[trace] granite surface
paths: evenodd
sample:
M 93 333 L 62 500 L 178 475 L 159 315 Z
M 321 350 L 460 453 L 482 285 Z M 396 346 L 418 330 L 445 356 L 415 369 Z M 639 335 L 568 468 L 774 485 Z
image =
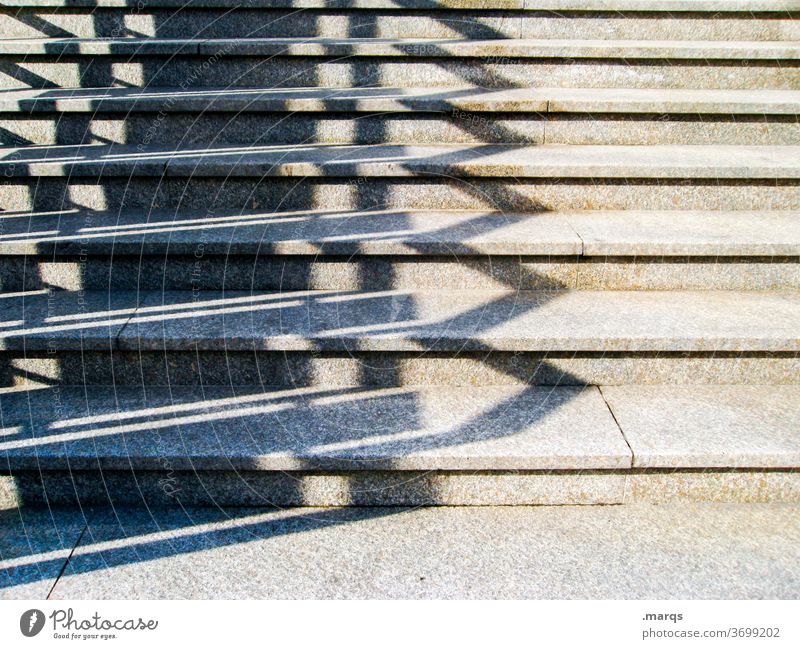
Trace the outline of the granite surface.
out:
M 134 87 L 177 87 L 192 78 L 192 87 L 310 87 L 351 88 L 356 78 L 359 86 L 462 88 L 466 85 L 490 88 L 530 87 L 532 78 L 543 87 L 604 88 L 613 87 L 679 89 L 774 89 L 797 90 L 800 68 L 778 61 L 756 61 L 745 67 L 737 60 L 690 59 L 663 61 L 644 59 L 574 59 L 567 65 L 560 59 L 520 59 L 508 57 L 455 57 L 437 58 L 381 57 L 348 57 L 250 56 L 217 57 L 212 65 L 203 65 L 203 57 L 185 56 L 138 57 L 131 62 L 131 55 L 104 56 L 105 65 L 80 65 L 81 56 L 33 57 L 21 53 L 5 55 L 6 64 L 0 71 L 0 88 L 17 89 L 24 87 L 107 87 L 111 85 L 128 85 Z
M 64 510 L 45 508 L 34 508 L 6 509 L 0 506 L 0 600 L 11 599 L 46 599 L 86 526 L 86 518 L 90 513 L 76 510 Z M 8 480 L 0 476 L 0 480 Z
M 175 471 L 167 461 L 158 471 L 139 470 L 71 471 L 20 471 L 13 474 L 15 496 L 9 502 L 16 506 L 38 506 L 44 504 L 87 507 L 104 506 L 168 507 L 211 506 L 359 506 L 420 506 L 569 505 L 618 504 L 624 502 L 629 475 L 622 471 L 511 471 L 493 472 L 471 471 L 352 471 L 335 473 L 237 470 Z M 786 491 L 784 483 L 760 487 L 761 500 L 800 502 L 797 492 Z M 736 490 L 728 492 L 723 500 L 737 501 Z
M 20 387 L 73 386 L 194 386 L 267 385 L 286 388 L 317 386 L 339 387 L 456 386 L 519 386 L 523 385 L 572 386 L 646 384 L 698 385 L 755 384 L 787 385 L 797 383 L 800 372 L 800 357 L 795 353 L 684 352 L 616 353 L 462 352 L 458 354 L 402 352 L 348 352 L 344 354 L 240 350 L 205 350 L 199 360 L 194 349 L 167 351 L 77 350 L 61 352 L 56 356 L 43 351 L 28 350 L 25 354 L 7 353 L 1 366 L 3 385 Z
M 168 88 L 127 88 L 23 89 L 6 92 L 0 96 L 0 112 L 178 112 L 202 110 L 207 111 L 345 112 L 420 111 L 510 112 L 635 113 L 668 114 L 676 113 L 715 114 L 796 115 L 800 101 L 800 93 L 796 90 L 763 89 L 759 90 L 628 88 L 527 88 L 493 89 L 466 86 L 461 88 L 316 88 L 200 88 L 196 89 Z
M 268 182 L 254 182 L 252 178 L 214 178 L 140 177 L 62 178 L 44 176 L 36 178 L 7 178 L 0 196 L 0 206 L 8 211 L 93 210 L 103 213 L 120 210 L 147 213 L 154 210 L 226 214 L 257 211 L 328 210 L 354 211 L 365 210 L 488 210 L 509 213 L 551 212 L 581 210 L 754 210 L 800 210 L 800 186 L 792 181 L 741 180 L 737 181 L 626 179 L 517 179 L 512 186 L 505 178 L 471 178 L 467 181 L 450 178 L 365 178 L 358 184 L 347 178 L 270 178 Z
M 732 471 L 707 469 L 697 470 L 654 470 L 635 471 L 626 477 L 624 503 L 650 503 L 655 504 L 672 503 L 800 503 L 800 471 L 750 470 L 736 470 Z
M 456 211 L 388 210 L 350 211 L 329 210 L 278 212 L 171 212 L 155 210 L 98 213 L 73 209 L 52 213 L 18 213 L 4 227 L 4 237 L 0 244 L 0 253 L 10 255 L 108 255 L 111 248 L 116 256 L 157 254 L 186 255 L 255 255 L 444 255 L 455 260 L 460 256 L 501 255 L 663 256 L 800 256 L 800 212 L 788 210 L 736 211 L 651 210 L 515 213 L 488 210 Z
M 166 174 L 175 176 L 227 174 L 281 176 L 365 176 L 382 175 L 397 176 L 439 174 L 458 176 L 513 176 L 539 178 L 607 177 L 612 178 L 800 178 L 800 147 L 736 146 L 664 146 L 652 147 L 595 146 L 506 146 L 500 145 L 452 146 L 375 146 L 366 148 L 343 146 L 330 147 L 310 146 L 301 150 L 279 146 L 251 147 L 237 151 L 186 152 L 160 154 L 166 161 Z M 138 166 L 134 167 L 143 173 L 151 167 Z M 102 160 L 103 154 L 98 150 L 97 154 Z
M 190 36 L 207 38 L 260 37 L 300 37 L 317 36 L 333 38 L 360 37 L 387 38 L 508 38 L 569 39 L 578 34 L 586 39 L 760 41 L 798 40 L 800 29 L 789 13 L 758 14 L 694 12 L 690 15 L 661 12 L 654 21 L 651 9 L 643 15 L 631 12 L 589 10 L 584 12 L 543 11 L 533 6 L 529 12 L 497 10 L 488 2 L 446 12 L 432 11 L 434 3 L 418 6 L 406 0 L 401 13 L 398 6 L 368 11 L 328 8 L 323 12 L 273 8 L 281 4 L 254 9 L 252 3 L 229 4 L 233 11 L 220 1 L 216 7 L 203 7 L 203 3 L 193 2 L 177 12 L 158 4 L 138 5 L 134 10 L 123 11 L 102 6 L 78 9 L 72 4 L 68 13 L 45 6 L 27 8 L 26 17 L 32 14 L 39 20 L 18 20 L 16 16 L 0 13 L 0 30 L 7 38 L 74 37 L 117 37 L 127 34 L 150 37 L 175 38 Z
M 94 145 L 83 146 L 8 148 L 0 160 L 0 170 L 10 177 L 31 175 L 56 176 L 210 176 L 331 176 L 335 177 L 382 176 L 392 177 L 438 175 L 457 177 L 596 178 L 792 179 L 800 177 L 800 147 L 793 146 L 663 145 L 650 147 L 599 145 L 572 146 L 556 145 L 532 146 L 510 145 L 389 145 L 359 146 L 310 145 L 303 147 L 284 145 L 223 146 L 211 148 L 165 148 Z
M 634 256 L 717 256 L 736 255 L 747 256 L 800 255 L 800 221 L 798 212 L 764 211 L 645 211 L 629 210 L 615 212 L 605 211 L 563 214 L 565 218 L 578 234 L 583 244 L 582 251 L 583 255 Z
M 103 213 L 64 210 L 56 213 L 18 214 L 5 225 L 0 254 L 108 255 L 112 247 L 114 255 L 170 254 L 195 256 L 198 251 L 203 255 L 402 255 L 444 255 L 448 257 L 487 255 L 576 255 L 581 253 L 581 239 L 566 219 L 557 214 L 517 214 L 492 211 L 419 211 L 397 210 L 343 211 L 330 210 L 278 212 L 195 212 L 173 213 L 163 211 Z M 778 241 L 785 232 L 779 231 L 774 236 Z
M 91 395 L 81 388 L 34 391 L 3 395 L 0 401 L 4 424 L 1 445 L 9 469 L 163 469 L 166 462 L 174 470 L 260 470 L 269 471 L 326 470 L 496 470 L 614 469 L 630 467 L 630 451 L 596 388 L 504 387 L 457 388 L 333 389 L 325 387 L 293 390 L 201 388 L 176 388 L 143 391 L 136 388 L 92 389 Z
M 183 512 L 119 510 L 117 516 L 99 513 L 92 517 L 79 546 L 53 592 L 53 599 L 114 598 L 537 598 L 729 599 L 794 598 L 800 594 L 800 531 L 797 505 L 675 505 L 658 506 L 387 509 L 298 510 L 190 509 Z
M 234 115 L 230 112 L 134 112 L 61 112 L 16 113 L 0 116 L 0 143 L 7 146 L 48 145 L 136 144 L 152 141 L 154 125 L 158 124 L 160 145 L 169 146 L 199 147 L 262 144 L 280 144 L 367 145 L 415 143 L 419 145 L 440 144 L 545 144 L 545 131 L 548 145 L 765 145 L 786 146 L 800 144 L 800 125 L 793 116 L 768 114 L 757 115 L 671 114 L 666 116 L 632 113 L 538 113 L 508 112 L 486 117 L 486 113 L 467 113 L 459 109 L 440 111 L 397 111 L 376 113 L 320 112 L 242 112 Z
M 380 291 L 138 291 L 31 291 L 22 295 L 7 293 L 0 308 L 0 318 L 8 327 L 0 333 L 3 349 L 66 350 L 115 348 L 133 350 L 326 351 L 349 352 L 369 351 L 450 352 L 463 351 L 578 352 L 793 352 L 798 351 L 797 322 L 800 305 L 797 293 L 790 291 L 545 291 L 471 290 L 431 291 L 386 290 Z
M 649 468 L 688 467 L 708 468 L 799 467 L 800 460 L 800 386 L 752 385 L 726 386 L 607 386 L 600 388 L 633 451 L 634 467 Z
M 530 11 L 546 10 L 551 11 L 640 11 L 656 12 L 691 11 L 716 12 L 720 11 L 741 12 L 782 12 L 800 8 L 799 0 L 663 0 L 655 5 L 649 0 L 405 0 L 401 6 L 394 0 L 195 0 L 192 4 L 197 7 L 271 7 L 316 8 L 406 9 L 412 8 L 463 9 L 522 9 Z M 135 0 L 4 0 L 5 5 L 11 7 L 124 7 L 135 6 Z M 183 7 L 186 0 L 149 0 L 147 7 Z
M 394 351 L 504 350 L 509 351 L 798 351 L 797 321 L 800 310 L 800 296 L 792 292 L 743 292 L 721 291 L 679 292 L 573 291 L 452 291 L 445 293 L 434 291 L 228 293 L 200 292 L 141 292 L 141 306 L 117 339 L 121 349 L 170 349 Z
M 792 41 L 727 41 L 633 40 L 531 39 L 495 38 L 486 40 L 472 39 L 452 39 L 328 38 L 315 36 L 296 38 L 134 38 L 44 38 L 0 40 L 0 54 L 51 55 L 57 56 L 82 55 L 179 55 L 238 56 L 257 55 L 280 56 L 316 56 L 427 57 L 461 57 L 645 59 L 706 59 L 791 60 L 800 58 L 800 48 Z
M 443 255 L 455 261 L 462 256 L 497 255 L 666 256 L 722 257 L 800 256 L 800 212 L 788 210 L 739 211 L 651 210 L 515 213 L 485 210 L 460 211 L 386 210 L 352 211 L 319 210 L 280 212 L 204 212 L 130 211 L 101 213 L 63 209 L 52 213 L 18 213 L 5 226 L 0 253 L 10 255 L 108 255 L 112 248 L 115 256 L 156 254 L 187 255 L 232 255 L 417 255 Z
M 120 334 L 125 323 L 132 317 L 139 302 L 136 292 L 116 291 L 62 291 L 41 289 L 16 293 L 5 293 L 0 296 L 0 322 L 2 326 L 0 333 L 0 349 L 10 350 L 33 349 L 47 349 L 53 354 L 59 351 L 69 349 L 109 349 L 114 347 L 116 337 Z

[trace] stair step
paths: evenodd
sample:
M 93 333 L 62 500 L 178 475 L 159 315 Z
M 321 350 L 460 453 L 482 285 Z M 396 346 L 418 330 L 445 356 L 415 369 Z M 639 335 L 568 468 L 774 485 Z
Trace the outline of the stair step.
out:
M 495 90 L 471 87 L 461 88 L 213 88 L 192 89 L 149 88 L 45 89 L 5 91 L 0 93 L 0 112 L 91 112 L 127 113 L 134 112 L 326 112 L 485 112 L 687 114 L 800 115 L 800 90 L 635 89 L 615 88 L 520 88 Z
M 223 508 L 217 502 L 207 507 L 138 509 L 30 508 L 0 513 L 0 587 L 5 599 L 50 600 L 219 599 L 238 600 L 403 599 L 515 600 L 584 599 L 641 600 L 796 600 L 800 595 L 799 563 L 800 506 L 791 504 L 630 504 L 614 507 L 463 507 L 304 509 L 291 510 Z M 478 637 L 483 620 L 477 617 L 445 630 L 455 643 Z M 319 624 L 303 631 L 310 643 L 321 644 L 327 629 Z M 591 628 L 593 638 L 609 635 L 610 623 L 603 622 Z M 511 637 L 517 627 L 507 623 L 491 632 Z M 567 637 L 589 636 L 582 628 L 582 632 L 558 631 Z M 736 615 L 735 603 L 727 606 L 731 618 Z
M 77 55 L 125 55 L 292 56 L 333 57 L 428 57 L 528 58 L 668 59 L 690 59 L 713 60 L 737 59 L 758 60 L 800 60 L 800 41 L 689 41 L 526 39 L 455 39 L 299 38 L 180 39 L 130 38 L 70 38 L 0 39 L 0 56 L 17 54 L 62 56 Z
M 195 255 L 200 245 L 205 255 L 257 255 L 262 258 L 273 255 L 381 255 L 404 256 L 443 255 L 450 257 L 496 255 L 635 256 L 714 256 L 719 257 L 800 256 L 800 211 L 608 211 L 519 214 L 485 211 L 394 211 L 240 212 L 207 216 L 201 213 L 139 212 L 98 213 L 70 210 L 51 213 L 4 213 L 0 255 L 91 255 L 119 257 L 129 255 Z
M 438 146 L 388 145 L 358 146 L 335 145 L 279 146 L 223 146 L 198 149 L 162 149 L 151 147 L 89 145 L 10 148 L 1 150 L 0 169 L 7 176 L 176 176 L 181 177 L 228 176 L 357 177 L 384 176 L 393 177 L 424 176 L 559 178 L 689 178 L 732 179 L 800 179 L 800 146 L 668 145 L 645 146 L 547 145 L 543 146 L 495 145 L 442 145 Z
M 219 56 L 135 55 L 105 55 L 94 58 L 79 55 L 37 56 L 21 53 L 0 56 L 0 88 L 105 87 L 109 86 L 158 87 L 181 86 L 196 88 L 226 86 L 239 87 L 323 87 L 352 88 L 354 83 L 366 87 L 462 87 L 466 85 L 496 88 L 539 86 L 543 87 L 710 88 L 755 89 L 769 88 L 795 90 L 800 85 L 800 67 L 789 60 L 761 60 L 746 64 L 740 59 L 719 60 L 702 57 L 693 59 L 583 58 L 553 59 L 512 58 L 508 56 L 423 58 L 338 56 Z
M 166 459 L 174 470 L 342 471 L 367 470 L 500 470 L 617 469 L 631 467 L 631 454 L 597 388 L 522 387 L 353 389 L 319 388 L 265 391 L 258 388 L 175 388 L 155 390 L 97 388 L 88 399 L 84 389 L 61 389 L 56 401 L 50 389 L 2 395 L 3 426 L 0 447 L 12 470 L 41 469 L 160 469 Z
M 493 210 L 508 213 L 555 212 L 581 210 L 751 210 L 755 207 L 772 210 L 800 210 L 800 183 L 779 173 L 764 174 L 765 178 L 695 178 L 686 170 L 672 179 L 640 177 L 653 172 L 639 169 L 634 177 L 603 177 L 598 175 L 566 179 L 556 176 L 538 178 L 470 177 L 467 185 L 453 170 L 425 176 L 355 176 L 272 177 L 266 182 L 254 182 L 254 176 L 240 175 L 233 164 L 232 176 L 170 175 L 136 176 L 129 165 L 118 175 L 85 174 L 72 168 L 72 175 L 44 175 L 62 171 L 53 164 L 45 173 L 29 172 L 25 164 L 14 165 L 11 157 L 6 165 L 0 161 L 0 172 L 5 176 L 0 208 L 13 211 L 46 211 L 72 209 L 104 211 L 165 209 L 176 212 L 194 211 L 211 217 L 236 211 L 300 211 L 321 210 L 352 211 L 382 209 L 419 210 Z M 752 173 L 743 160 L 742 173 Z M 111 172 L 110 166 L 96 171 Z M 698 174 L 708 173 L 698 166 Z M 717 156 L 715 163 L 724 162 Z
M 322 145 L 434 144 L 528 144 L 601 145 L 746 145 L 779 146 L 800 144 L 800 124 L 793 115 L 693 115 L 534 113 L 468 113 L 455 109 L 448 112 L 385 112 L 356 114 L 343 112 L 241 112 L 177 112 L 156 114 L 152 112 L 112 113 L 105 112 L 19 113 L 0 115 L 0 146 L 79 145 L 102 144 L 133 145 L 153 142 L 157 128 L 159 145 L 191 148 L 236 145 L 306 145 L 311 142 Z
M 800 352 L 797 323 L 800 318 L 800 293 L 789 291 L 500 291 L 478 290 L 429 291 L 380 291 L 227 291 L 126 291 L 34 292 L 2 295 L 0 348 L 8 350 L 107 350 L 111 348 L 135 350 L 240 350 L 363 352 L 557 351 L 582 352 Z
M 597 11 L 586 12 L 497 10 L 472 8 L 441 11 L 432 5 L 428 8 L 393 7 L 384 9 L 333 8 L 296 10 L 292 8 L 254 7 L 246 3 L 212 8 L 191 1 L 176 12 L 174 8 L 153 6 L 149 2 L 122 8 L 70 7 L 68 11 L 48 7 L 0 8 L 0 33 L 6 38 L 111 38 L 127 36 L 163 38 L 255 38 L 297 38 L 316 37 L 339 38 L 468 38 L 489 39 L 502 38 L 571 39 L 578 35 L 585 39 L 740 41 L 800 40 L 800 26 L 790 13 L 689 13 Z
M 601 503 L 703 499 L 730 501 L 799 501 L 797 466 L 800 461 L 800 435 L 796 426 L 800 393 L 799 386 L 637 386 L 562 388 L 501 387 L 348 389 L 332 388 L 274 390 L 249 386 L 210 388 L 53 388 L 5 393 L 0 400 L 4 420 L 0 445 L 20 498 L 40 497 L 43 488 L 51 502 L 114 502 L 255 504 L 261 502 L 286 505 Z
M 633 466 L 644 468 L 670 468 L 683 467 L 706 468 L 799 467 L 800 461 L 800 386 L 629 386 L 604 386 L 601 391 L 633 451 Z
M 0 445 L 9 470 L 160 469 L 166 459 L 174 470 L 339 471 L 382 470 L 408 471 L 625 469 L 630 468 L 800 468 L 800 431 L 795 424 L 800 413 L 800 386 L 654 386 L 628 385 L 593 387 L 443 387 L 262 389 L 256 386 L 139 388 L 135 387 L 53 388 L 7 392 L 0 397 L 3 423 Z
M 399 5 L 396 0 L 191 0 L 192 7 L 252 7 L 275 8 L 283 7 L 297 9 L 328 8 L 389 9 L 399 10 L 414 9 L 482 9 L 511 9 L 533 11 L 627 11 L 672 12 L 676 11 L 703 12 L 784 12 L 800 10 L 800 0 L 661 0 L 657 3 L 647 0 L 405 0 Z M 100 7 L 120 8 L 137 6 L 137 0 L 3 0 L 3 5 L 9 7 Z M 186 0 L 148 0 L 147 7 L 186 7 Z

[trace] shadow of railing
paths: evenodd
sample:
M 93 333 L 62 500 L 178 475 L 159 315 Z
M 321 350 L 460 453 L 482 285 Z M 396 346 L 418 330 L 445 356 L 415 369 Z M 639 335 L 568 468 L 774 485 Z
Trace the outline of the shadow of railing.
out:
M 57 351 L 95 349 L 118 353 L 117 344 L 132 330 L 130 353 L 162 355 L 168 365 L 170 346 L 183 337 L 182 350 L 199 358 L 208 350 L 236 354 L 275 350 L 308 353 L 307 373 L 313 375 L 313 354 L 353 355 L 400 351 L 410 354 L 467 354 L 501 372 L 517 387 L 498 390 L 494 400 L 471 403 L 443 401 L 434 418 L 429 397 L 420 387 L 400 386 L 398 363 L 391 360 L 381 371 L 383 390 L 360 386 L 318 387 L 299 384 L 278 390 L 264 382 L 244 392 L 229 379 L 226 387 L 201 385 L 182 399 L 180 386 L 167 384 L 160 403 L 152 404 L 153 387 L 143 374 L 138 397 L 132 399 L 122 386 L 112 387 L 104 400 L 78 384 L 77 411 L 66 413 L 52 395 L 72 379 L 65 370 L 54 387 L 0 396 L 4 422 L 0 445 L 10 467 L 61 466 L 69 454 L 71 470 L 93 470 L 101 456 L 106 467 L 130 468 L 134 445 L 143 452 L 141 466 L 158 469 L 165 454 L 189 472 L 206 468 L 235 471 L 404 471 L 412 466 L 398 457 L 411 450 L 423 472 L 425 453 L 438 458 L 470 442 L 504 443 L 551 416 L 581 390 L 548 395 L 549 387 L 537 394 L 528 367 L 493 363 L 492 354 L 507 350 L 492 343 L 491 333 L 542 307 L 570 286 L 539 276 L 521 263 L 515 276 L 490 277 L 505 290 L 484 293 L 478 303 L 455 305 L 431 322 L 411 293 L 397 292 L 392 272 L 375 278 L 366 267 L 359 282 L 370 291 L 317 292 L 298 300 L 281 290 L 261 300 L 256 288 L 244 296 L 219 295 L 211 305 L 207 294 L 190 300 L 164 292 L 152 302 L 116 306 L 109 292 L 106 305 L 67 304 L 65 312 L 52 305 L 30 308 L 21 297 L 19 307 L 0 307 L 0 338 L 8 355 L 45 349 L 55 339 Z M 73 217 L 88 211 L 65 192 L 46 220 L 28 213 L 28 228 L 4 230 L 2 242 L 28 246 L 38 255 L 53 254 L 66 241 L 110 243 L 111 254 L 130 234 L 172 234 L 201 233 L 214 228 L 260 228 L 254 258 L 280 254 L 275 227 L 289 234 L 306 222 L 312 230 L 336 211 L 275 225 L 286 200 L 318 210 L 314 184 L 301 177 L 269 212 L 269 219 L 243 212 L 221 217 L 211 213 L 182 222 L 182 207 L 190 186 L 179 196 L 168 223 L 151 221 L 152 209 L 135 221 L 119 209 L 116 223 L 87 228 L 76 225 Z M 374 509 L 310 517 L 287 510 L 278 523 L 251 521 L 250 515 L 219 508 L 163 526 L 151 512 L 157 534 L 166 532 L 168 538 L 126 538 L 125 513 L 114 508 L 109 515 L 119 530 L 109 538 L 93 539 L 91 523 L 67 569 L 79 572 L 148 560 L 280 534 L 297 533 L 376 516 Z M 502 205 L 461 168 L 428 173 L 415 168 L 416 178 L 452 188 L 493 214 L 430 229 L 427 241 L 402 240 L 414 255 L 429 255 L 432 242 L 453 242 L 448 252 L 454 263 L 486 269 L 475 261 L 487 254 L 470 243 L 470 234 L 483 235 L 529 218 L 544 218 L 545 207 L 514 191 L 512 178 L 506 178 Z M 344 216 L 352 254 L 364 253 L 364 247 L 403 237 L 403 216 L 386 223 L 379 214 L 392 208 L 391 190 L 362 192 L 354 187 L 351 209 L 364 217 Z M 18 584 L 59 577 L 65 561 L 28 550 L 10 559 Z M 329 254 L 339 232 L 324 233 L 308 243 L 308 257 Z M 221 179 L 208 205 L 225 203 L 225 184 L 237 174 L 233 164 L 229 176 Z M 539 294 L 537 300 L 519 300 L 516 291 L 543 286 L 556 290 Z M 487 136 L 485 125 L 465 119 L 458 125 L 478 138 Z M 451 115 L 458 108 L 447 101 L 471 91 L 456 88 L 439 97 Z M 285 350 L 275 346 L 288 322 L 302 334 L 284 339 Z M 493 138 L 517 142 L 520 135 L 492 126 Z M 476 147 L 464 151 L 464 160 L 478 162 L 489 152 Z M 448 52 L 431 45 L 425 56 L 444 61 Z M 41 87 L 43 81 L 22 68 L 15 73 Z M 252 177 L 250 199 L 269 176 Z M 217 523 L 224 531 L 196 531 L 193 526 Z M 433 154 L 425 162 L 439 168 L 446 159 Z M 358 166 L 342 167 L 340 173 L 358 178 Z M 566 383 L 582 383 L 553 366 L 551 376 L 561 372 Z M 352 31 L 363 38 L 370 28 L 359 23 Z M 375 367 L 363 366 L 360 380 L 375 374 Z M 108 85 L 120 85 L 108 63 Z M 34 151 L 30 149 L 14 161 L 21 166 Z M 25 215 L 6 213 L 4 217 L 24 223 Z M 506 214 L 507 203 L 520 207 L 520 214 Z M 332 89 L 326 108 L 334 102 L 342 90 Z M 297 154 L 297 143 L 286 147 L 285 156 Z M 3 369 L 7 375 L 21 374 L 12 364 Z M 495 75 L 498 87 L 515 85 Z M 367 121 L 356 119 L 356 129 L 368 129 Z M 154 158 L 150 153 L 137 153 L 138 161 Z M 214 392 L 233 392 L 214 401 Z M 120 203 L 134 189 L 126 185 Z M 198 151 L 199 163 L 210 151 Z M 505 38 L 501 30 L 486 35 Z M 111 408 L 98 412 L 101 401 Z M 337 52 L 343 61 L 352 54 Z M 110 211 L 93 211 L 108 218 Z M 203 332 L 216 332 L 202 341 Z M 21 379 L 32 380 L 26 369 Z

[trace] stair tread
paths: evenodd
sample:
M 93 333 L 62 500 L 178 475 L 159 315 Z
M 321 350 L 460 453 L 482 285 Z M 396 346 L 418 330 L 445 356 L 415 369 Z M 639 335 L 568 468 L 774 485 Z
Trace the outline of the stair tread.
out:
M 381 111 L 408 112 L 496 111 L 554 113 L 565 112 L 743 114 L 800 114 L 800 91 L 791 90 L 570 88 L 522 88 L 493 90 L 475 87 L 455 88 L 212 88 L 192 89 L 147 87 L 143 88 L 118 88 L 26 89 L 0 92 L 0 112 L 142 112 L 151 111 L 177 112 L 194 111 L 358 112 Z
M 751 12 L 782 12 L 800 10 L 800 0 L 660 0 L 656 4 L 651 0 L 404 0 L 401 5 L 395 0 L 191 0 L 191 7 L 282 8 L 306 9 L 323 8 L 394 9 L 398 10 L 417 9 L 511 9 L 533 11 L 627 11 L 667 12 L 676 11 Z M 136 7 L 138 0 L 3 0 L 3 5 L 10 7 L 110 7 Z M 147 7 L 186 7 L 188 0 L 148 0 Z
M 794 468 L 800 466 L 800 386 L 720 386 L 622 385 L 597 387 L 433 387 L 361 388 L 325 387 L 278 389 L 249 386 L 160 387 L 68 387 L 8 392 L 0 397 L 3 420 L 0 448 L 12 469 L 162 469 L 165 458 L 173 470 L 413 470 L 568 470 L 650 468 Z
M 622 386 L 603 386 L 602 392 L 633 451 L 635 468 L 796 467 L 800 464 L 800 385 L 676 386 L 626 385 Z
M 100 510 L 48 508 L 4 512 L 0 523 L 8 533 L 1 538 L 8 598 L 69 600 L 94 599 L 297 599 L 408 599 L 511 600 L 590 599 L 631 600 L 684 599 L 797 599 L 800 594 L 798 583 L 800 505 L 775 502 L 741 504 L 717 503 L 628 504 L 621 506 L 449 507 L 311 509 L 256 509 L 225 507 L 215 502 L 204 508 L 192 507 L 181 501 L 181 507 Z M 447 627 L 448 641 L 460 642 L 479 636 L 478 625 L 465 621 L 456 632 Z M 584 633 L 562 632 L 568 637 L 606 637 L 600 622 Z M 524 635 L 526 628 L 505 623 L 498 633 Z M 35 552 L 60 559 L 35 563 L 30 557 Z M 311 643 L 325 637 L 312 630 L 305 633 Z M 445 644 L 434 631 L 427 634 L 432 644 Z
M 647 146 L 597 145 L 474 145 L 470 144 L 416 145 L 279 145 L 256 146 L 227 145 L 199 148 L 164 148 L 97 144 L 80 146 L 33 146 L 3 149 L 0 170 L 7 176 L 129 176 L 298 176 L 466 176 L 559 178 L 710 178 L 717 179 L 800 178 L 800 146 L 704 145 L 651 145 Z
M 275 390 L 246 387 L 173 387 L 143 391 L 138 388 L 92 388 L 90 397 L 83 388 L 63 388 L 56 406 L 50 389 L 1 395 L 4 427 L 0 449 L 14 468 L 61 468 L 67 460 L 71 468 L 161 468 L 166 457 L 174 469 L 307 470 L 468 470 L 615 469 L 631 467 L 630 451 L 596 388 L 508 387 L 411 387 L 372 389 L 323 387 Z
M 500 291 L 496 290 L 274 291 L 55 291 L 42 290 L 2 295 L 0 311 L 0 349 L 53 350 L 96 349 L 171 350 L 378 351 L 387 352 L 532 351 L 609 352 L 668 351 L 800 352 L 800 293 L 793 291 Z
M 590 211 L 517 214 L 488 211 L 415 211 L 411 210 L 254 212 L 213 213 L 207 216 L 196 212 L 88 212 L 69 210 L 59 212 L 4 213 L 0 255 L 83 255 L 114 256 L 148 254 L 194 255 L 202 242 L 204 255 L 438 255 L 455 256 L 498 255 L 574 255 L 731 256 L 800 255 L 800 211 Z
M 331 56 L 432 57 L 583 58 L 734 59 L 800 59 L 800 41 L 683 41 L 618 39 L 613 40 L 545 39 L 467 39 L 423 38 L 403 39 L 377 38 L 330 38 L 326 37 L 217 39 L 145 38 L 126 37 L 122 38 L 46 38 L 0 39 L 0 54 L 51 55 L 161 55 L 165 54 L 234 56 L 239 55 Z

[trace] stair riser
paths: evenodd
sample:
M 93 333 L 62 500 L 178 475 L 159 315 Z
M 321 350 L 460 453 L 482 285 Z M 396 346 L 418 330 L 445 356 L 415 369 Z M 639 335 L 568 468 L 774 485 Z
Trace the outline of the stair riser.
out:
M 432 181 L 423 179 L 395 178 L 310 179 L 298 178 L 231 178 L 227 179 L 133 178 L 68 179 L 49 177 L 36 179 L 6 178 L 0 195 L 0 209 L 45 211 L 78 208 L 96 210 L 137 209 L 141 210 L 164 209 L 198 210 L 205 214 L 243 210 L 287 211 L 313 209 L 351 210 L 388 209 L 491 209 L 509 212 L 603 209 L 688 210 L 800 209 L 800 181 L 718 181 L 609 179 L 605 180 L 506 180 L 481 179 Z
M 160 86 L 195 88 L 206 86 L 239 87 L 339 87 L 370 86 L 418 87 L 475 85 L 487 88 L 506 87 L 663 88 L 800 89 L 800 64 L 796 61 L 661 61 L 582 59 L 516 59 L 490 58 L 478 59 L 430 58 L 429 54 L 423 58 L 389 59 L 355 57 L 334 59 L 294 57 L 136 56 L 133 63 L 128 56 L 41 57 L 10 55 L 0 57 L 0 88 L 92 87 L 129 86 L 137 87 Z
M 34 290 L 51 287 L 69 290 L 246 290 L 287 290 L 491 289 L 668 290 L 755 290 L 800 289 L 800 265 L 797 258 L 748 259 L 714 258 L 681 258 L 673 261 L 665 257 L 589 258 L 578 260 L 574 257 L 444 257 L 361 257 L 355 258 L 273 257 L 263 254 L 258 257 L 216 257 L 205 254 L 199 245 L 200 257 L 174 255 L 149 257 L 76 258 L 54 261 L 52 257 L 0 256 L 0 285 L 4 291 Z
M 196 146 L 215 144 L 362 144 L 403 143 L 428 144 L 451 143 L 584 144 L 738 144 L 785 145 L 800 144 L 800 126 L 795 117 L 753 116 L 722 117 L 713 115 L 694 117 L 674 115 L 657 116 L 591 115 L 546 116 L 487 113 L 466 113 L 459 111 L 448 115 L 426 114 L 373 115 L 369 114 L 208 113 L 196 114 L 143 113 L 139 114 L 99 115 L 67 113 L 30 116 L 8 115 L 0 117 L 0 145 L 12 146 L 97 143 L 142 144 L 157 140 L 161 145 Z
M 237 471 L 174 471 L 165 457 L 162 471 L 87 471 L 21 472 L 10 477 L 0 476 L 0 503 L 8 507 L 48 503 L 52 505 L 133 505 L 162 506 L 219 505 L 324 506 L 520 505 L 615 504 L 635 502 L 800 502 L 800 471 L 718 471 L 518 472 L 469 473 L 453 472 L 369 471 L 333 474 Z
M 412 385 L 540 385 L 729 384 L 776 385 L 800 383 L 800 358 L 791 353 L 600 353 L 475 352 L 431 353 L 354 352 L 337 354 L 317 352 L 191 351 L 86 351 L 58 351 L 57 355 L 44 351 L 0 352 L 0 386 L 103 385 L 108 386 L 229 385 L 255 385 L 293 387 L 316 386 L 357 386 L 386 387 Z
M 141 36 L 168 38 L 320 37 L 407 38 L 538 38 L 571 39 L 577 34 L 586 39 L 719 40 L 795 40 L 800 38 L 800 26 L 786 14 L 732 14 L 714 17 L 698 13 L 625 13 L 615 12 L 571 13 L 479 11 L 338 11 L 244 10 L 153 9 L 145 6 L 141 9 L 50 10 L 44 9 L 4 10 L 0 17 L 0 32 L 8 38 L 75 37 L 83 38 Z

